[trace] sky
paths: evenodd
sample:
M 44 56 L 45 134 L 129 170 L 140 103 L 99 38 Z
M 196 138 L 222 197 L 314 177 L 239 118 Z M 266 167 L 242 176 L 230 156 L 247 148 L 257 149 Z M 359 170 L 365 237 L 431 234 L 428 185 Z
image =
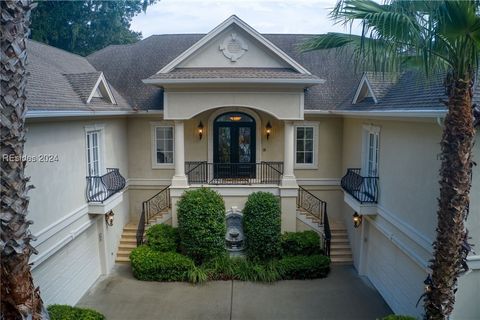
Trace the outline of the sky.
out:
M 337 0 L 259 0 L 255 1 L 249 0 L 162 0 L 156 4 L 149 6 L 146 13 L 141 13 L 134 18 L 130 28 L 135 31 L 141 31 L 144 38 L 154 34 L 191 33 L 207 33 L 230 16 L 234 14 L 261 33 L 286 33 L 305 34 L 335 32 L 349 32 L 350 28 L 340 25 L 336 25 L 327 17 L 330 10 L 335 4 Z M 353 26 L 352 33 L 359 34 L 360 30 L 359 26 Z

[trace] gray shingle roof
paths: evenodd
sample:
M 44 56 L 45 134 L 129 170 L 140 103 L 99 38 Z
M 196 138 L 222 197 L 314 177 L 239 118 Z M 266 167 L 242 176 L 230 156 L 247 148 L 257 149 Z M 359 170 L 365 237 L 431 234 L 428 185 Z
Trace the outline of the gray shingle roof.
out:
M 155 74 L 147 79 L 228 79 L 272 79 L 319 80 L 317 76 L 305 74 L 302 74 L 290 68 L 177 68 L 167 73 L 163 73 Z
M 113 105 L 102 99 L 92 99 L 91 103 L 87 104 L 86 99 L 92 90 L 94 85 L 100 74 L 85 58 L 29 39 L 27 47 L 28 59 L 27 70 L 29 73 L 27 84 L 27 105 L 30 110 L 119 110 L 131 110 L 131 108 L 125 99 L 110 85 L 111 89 L 117 104 Z
M 320 79 L 325 79 L 326 83 L 313 86 L 307 89 L 305 96 L 305 110 L 439 110 L 445 110 L 444 105 L 440 102 L 440 98 L 445 98 L 441 75 L 434 77 L 428 81 L 422 76 L 414 71 L 392 77 L 371 73 L 367 74 L 375 95 L 379 100 L 377 105 L 370 99 L 366 99 L 362 102 L 352 105 L 352 101 L 363 74 L 356 72 L 351 56 L 348 52 L 340 53 L 335 50 L 326 50 L 303 53 L 299 52 L 298 45 L 313 35 L 287 34 L 268 34 L 263 35 L 274 44 Z M 151 36 L 134 44 L 109 46 L 87 57 L 88 61 L 99 70 L 103 71 L 106 77 L 129 101 L 131 105 L 143 109 L 163 109 L 163 91 L 153 86 L 145 84 L 141 81 L 153 75 L 204 36 L 203 34 L 171 34 Z M 198 76 L 212 73 L 219 76 L 216 71 L 198 70 L 198 74 L 182 74 L 182 76 Z M 480 100 L 478 93 L 473 100 Z M 477 92 L 480 93 L 479 86 L 477 81 Z M 184 73 L 184 69 L 175 72 Z

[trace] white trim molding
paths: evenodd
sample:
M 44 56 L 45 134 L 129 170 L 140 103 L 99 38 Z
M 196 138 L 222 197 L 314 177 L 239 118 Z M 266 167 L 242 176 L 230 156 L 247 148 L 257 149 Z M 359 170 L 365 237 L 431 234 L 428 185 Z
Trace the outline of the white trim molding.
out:
M 480 270 L 480 255 L 472 255 L 467 257 L 468 265 L 472 270 Z

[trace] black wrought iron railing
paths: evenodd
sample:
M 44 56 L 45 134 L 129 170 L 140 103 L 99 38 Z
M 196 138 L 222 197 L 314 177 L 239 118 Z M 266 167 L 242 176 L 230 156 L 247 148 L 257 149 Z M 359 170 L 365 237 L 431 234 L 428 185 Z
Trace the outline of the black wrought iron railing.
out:
M 209 163 L 205 161 L 192 161 L 185 163 L 185 170 L 189 184 L 202 184 L 225 185 L 250 184 L 279 184 L 283 173 L 283 162 L 270 162 L 248 163 Z
M 170 190 L 170 186 L 167 186 L 156 194 L 147 200 L 142 203 L 142 210 L 139 222 L 137 229 L 136 236 L 137 246 L 143 244 L 144 240 L 144 235 L 147 225 L 161 213 L 171 208 Z
M 107 173 L 101 176 L 87 176 L 86 179 L 87 180 L 86 193 L 87 202 L 103 202 L 124 188 L 126 184 L 126 180 L 120 173 L 118 168 L 107 168 Z
M 378 203 L 378 177 L 365 177 L 361 175 L 361 169 L 357 168 L 351 168 L 347 170 L 346 174 L 341 180 L 341 187 L 349 194 L 361 203 Z
M 320 199 L 302 187 L 299 187 L 297 201 L 297 207 L 303 209 L 318 220 L 319 225 L 323 226 L 322 239 L 322 243 L 324 252 L 326 256 L 330 256 L 331 238 L 331 232 L 328 218 L 327 207 L 327 202 Z

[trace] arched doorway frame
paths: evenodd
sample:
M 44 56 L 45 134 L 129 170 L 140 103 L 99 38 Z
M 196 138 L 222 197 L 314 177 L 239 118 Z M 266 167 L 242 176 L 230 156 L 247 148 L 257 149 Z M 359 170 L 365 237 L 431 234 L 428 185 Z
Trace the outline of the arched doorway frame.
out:
M 214 163 L 214 157 L 213 153 L 214 147 L 213 134 L 214 122 L 217 117 L 225 113 L 234 112 L 241 112 L 246 114 L 252 117 L 255 121 L 256 152 L 256 157 L 255 162 L 257 163 L 261 161 L 262 141 L 262 125 L 260 116 L 256 112 L 251 109 L 242 107 L 222 107 L 212 112 L 208 120 L 208 163 Z

